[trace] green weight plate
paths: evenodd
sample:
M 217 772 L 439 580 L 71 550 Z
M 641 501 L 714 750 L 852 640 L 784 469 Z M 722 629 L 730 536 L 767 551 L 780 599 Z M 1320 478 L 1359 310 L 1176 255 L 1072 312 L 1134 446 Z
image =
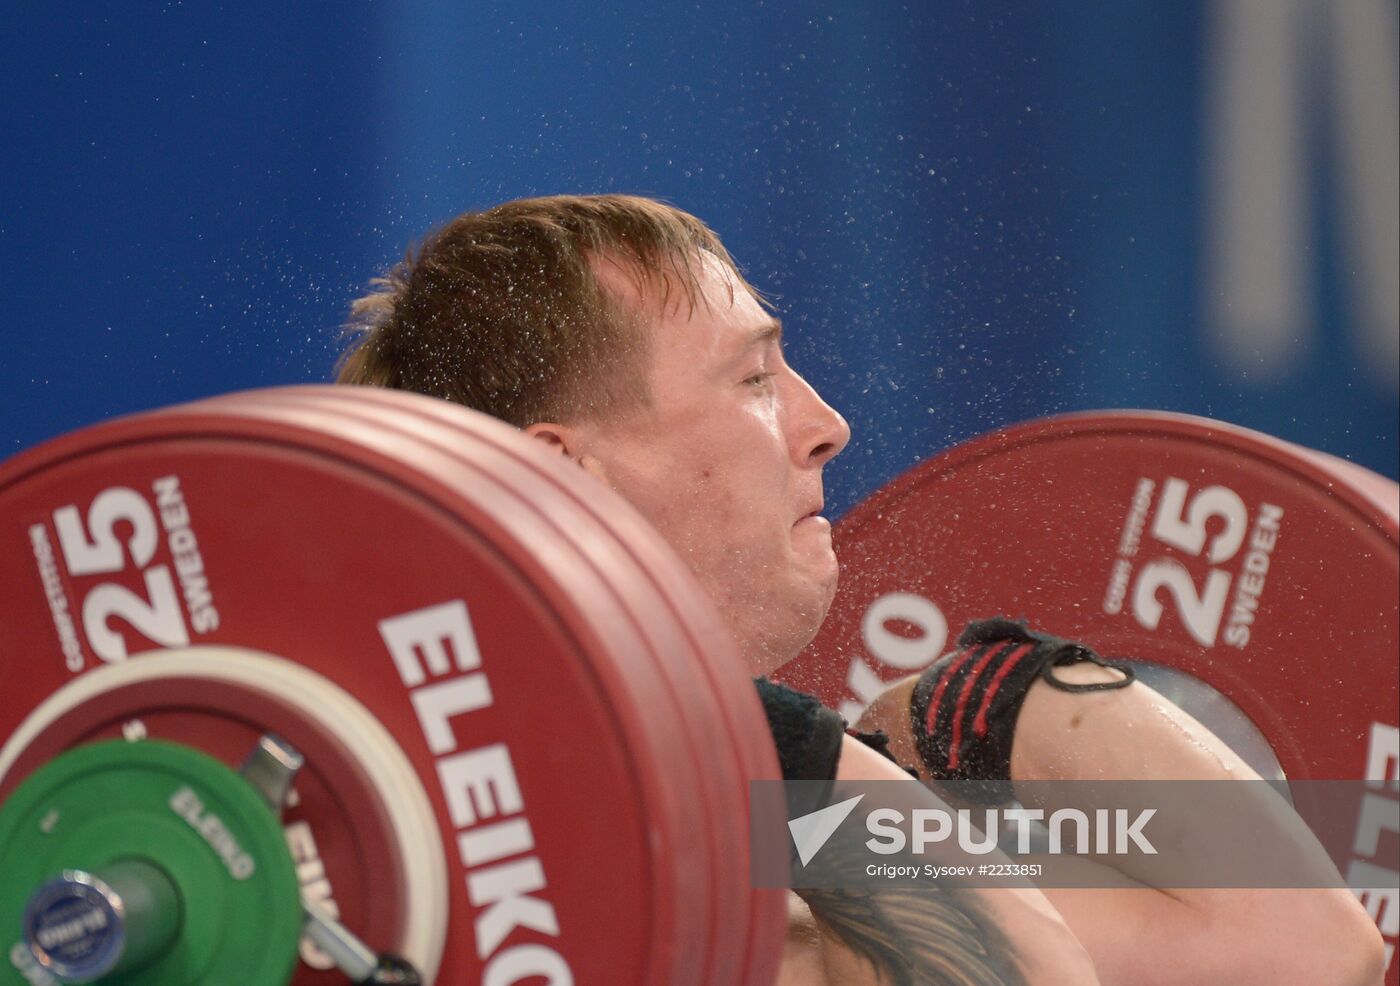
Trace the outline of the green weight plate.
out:
M 138 968 L 120 969 L 98 981 L 107 986 L 282 986 L 290 980 L 302 924 L 297 879 L 279 822 L 258 793 L 232 769 L 203 753 L 175 744 L 150 740 L 137 742 L 111 741 L 79 747 L 51 761 L 25 781 L 0 808 L 0 927 L 18 938 L 28 902 L 40 888 L 64 871 L 127 872 L 134 861 L 167 876 L 178 900 L 179 918 L 173 941 L 163 953 Z M 9 962 L 0 965 L 0 984 L 28 983 L 15 941 L 2 941 Z

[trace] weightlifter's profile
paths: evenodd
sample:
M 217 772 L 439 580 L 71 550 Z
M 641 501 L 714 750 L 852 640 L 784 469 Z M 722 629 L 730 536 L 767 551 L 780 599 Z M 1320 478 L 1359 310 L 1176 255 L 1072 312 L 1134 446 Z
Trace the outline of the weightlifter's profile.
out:
M 755 675 L 767 675 L 798 654 L 814 637 L 833 599 L 839 573 L 823 508 L 822 469 L 851 440 L 848 425 L 784 359 L 781 324 L 711 230 L 696 218 L 658 201 L 627 196 L 559 197 L 517 201 L 458 217 L 433 234 L 352 306 L 355 339 L 339 365 L 340 382 L 414 390 L 464 405 L 510 422 L 623 495 L 674 547 L 718 605 Z M 1347 891 L 1159 890 L 1139 881 L 1125 862 L 1125 886 L 1108 889 L 1000 889 L 854 895 L 806 892 L 794 902 L 780 983 L 1279 984 L 1376 984 L 1385 958 L 1375 925 Z M 894 760 L 928 773 L 1022 781 L 1083 779 L 1204 780 L 1258 776 L 1202 725 L 1146 687 L 1094 658 L 1064 662 L 1070 644 L 1003 620 L 977 625 L 961 646 L 976 662 L 951 655 L 918 678 L 897 683 L 871 707 L 860 727 L 887 732 Z M 786 775 L 870 779 L 908 777 L 891 759 L 842 732 L 842 723 L 814 701 L 762 681 Z M 994 677 L 1000 688 L 985 741 L 948 763 L 945 729 L 961 712 L 939 704 L 950 680 L 974 693 Z M 1089 689 L 1056 687 L 1036 671 L 1054 662 L 1060 683 Z

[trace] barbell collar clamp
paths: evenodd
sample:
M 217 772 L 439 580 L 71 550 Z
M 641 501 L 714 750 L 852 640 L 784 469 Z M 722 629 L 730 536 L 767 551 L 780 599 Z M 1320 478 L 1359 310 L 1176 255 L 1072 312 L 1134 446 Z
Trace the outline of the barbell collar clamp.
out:
M 303 755 L 290 743 L 273 733 L 268 733 L 261 736 L 240 767 L 239 773 L 263 798 L 276 815 L 280 816 L 287 803 L 295 778 L 305 763 Z

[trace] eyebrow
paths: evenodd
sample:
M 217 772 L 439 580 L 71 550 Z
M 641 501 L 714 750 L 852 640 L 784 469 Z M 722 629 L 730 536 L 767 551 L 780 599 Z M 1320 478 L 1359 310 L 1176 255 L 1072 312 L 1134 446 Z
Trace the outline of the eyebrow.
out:
M 772 318 L 769 322 L 750 332 L 739 346 L 732 350 L 729 356 L 721 360 L 716 366 L 717 371 L 727 373 L 743 362 L 758 348 L 772 344 L 781 346 L 782 324 L 777 318 Z
M 746 354 L 759 346 L 774 343 L 781 345 L 782 339 L 782 324 L 778 319 L 774 318 L 767 324 L 751 333 L 744 343 L 739 351 L 740 356 Z

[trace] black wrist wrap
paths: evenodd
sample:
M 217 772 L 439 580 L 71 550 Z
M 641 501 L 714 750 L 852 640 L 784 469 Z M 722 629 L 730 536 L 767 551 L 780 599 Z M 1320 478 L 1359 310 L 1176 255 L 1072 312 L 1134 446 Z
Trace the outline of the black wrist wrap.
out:
M 920 676 L 911 699 L 912 725 L 920 756 L 931 777 L 943 780 L 979 780 L 1009 782 L 1010 759 L 1016 718 L 1030 688 L 1038 678 L 1065 692 L 1085 692 L 1123 688 L 1134 680 L 1132 669 L 1121 662 L 1105 661 L 1084 645 L 1028 630 L 1024 623 L 998 618 L 971 623 L 958 640 L 958 649 L 940 659 Z M 1086 684 L 1068 684 L 1053 675 L 1053 667 L 1087 661 L 1124 672 L 1123 680 Z M 995 801 L 1010 790 L 993 787 L 989 792 Z

